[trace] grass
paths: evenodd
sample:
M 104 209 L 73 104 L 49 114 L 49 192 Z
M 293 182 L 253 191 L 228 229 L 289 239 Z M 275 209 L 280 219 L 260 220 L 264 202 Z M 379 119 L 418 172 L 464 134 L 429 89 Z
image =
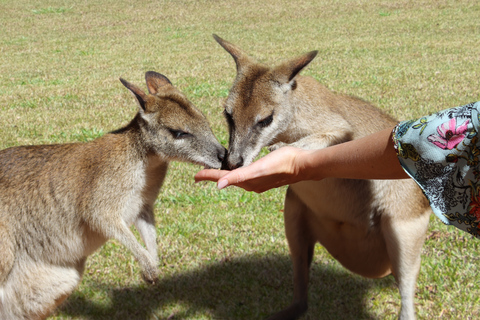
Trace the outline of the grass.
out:
M 238 45 L 261 61 L 271 64 L 313 50 L 319 50 L 319 55 L 303 73 L 314 77 L 333 90 L 358 96 L 370 101 L 401 120 L 479 100 L 478 90 L 480 27 L 480 4 L 473 0 L 369 1 L 365 0 L 287 1 L 193 1 L 138 1 L 108 0 L 76 2 L 70 0 L 0 1 L 0 147 L 89 140 L 127 123 L 137 111 L 134 100 L 118 80 L 120 76 L 139 85 L 144 83 L 144 72 L 153 70 L 163 73 L 205 113 L 220 141 L 225 145 L 229 139 L 221 106 L 235 74 L 234 60 L 212 39 L 212 32 Z M 115 241 L 111 241 L 89 258 L 83 281 L 69 299 L 57 310 L 51 319 L 261 319 L 287 305 L 292 297 L 291 265 L 283 229 L 282 204 L 284 188 L 259 195 L 229 189 L 218 192 L 212 184 L 193 184 L 193 175 L 200 168 L 186 164 L 173 164 L 156 206 L 161 277 L 159 285 L 150 288 L 141 281 L 138 266 L 131 254 Z M 474 319 L 480 316 L 480 287 L 476 277 L 479 264 L 479 241 L 445 226 L 432 217 L 418 283 L 416 306 L 419 319 Z M 310 309 L 304 319 L 394 319 L 399 309 L 400 298 L 393 277 L 372 281 L 352 274 L 340 266 L 321 246 L 317 246 L 310 285 Z

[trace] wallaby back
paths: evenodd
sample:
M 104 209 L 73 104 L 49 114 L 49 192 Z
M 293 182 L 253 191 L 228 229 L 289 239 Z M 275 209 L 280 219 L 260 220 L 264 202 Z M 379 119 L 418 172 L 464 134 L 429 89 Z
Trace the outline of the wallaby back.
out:
M 0 151 L 0 253 L 0 319 L 43 319 L 74 290 L 81 278 L 86 258 L 106 241 L 113 238 L 125 245 L 135 256 L 142 268 L 142 275 L 147 282 L 154 283 L 158 275 L 157 265 L 158 261 L 153 209 L 170 161 L 180 160 L 215 168 L 220 167 L 225 151 L 213 134 L 205 117 L 182 93 L 177 90 L 165 76 L 154 72 L 147 72 L 146 79 L 149 94 L 144 93 L 140 88 L 122 79 L 122 83 L 135 95 L 140 108 L 134 119 L 126 126 L 90 142 L 65 144 L 15 147 Z M 129 228 L 134 223 L 147 249 L 140 245 Z

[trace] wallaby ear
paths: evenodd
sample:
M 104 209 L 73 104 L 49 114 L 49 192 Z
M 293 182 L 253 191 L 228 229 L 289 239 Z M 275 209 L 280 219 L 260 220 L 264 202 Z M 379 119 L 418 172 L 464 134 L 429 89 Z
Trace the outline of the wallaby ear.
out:
M 150 71 L 146 72 L 145 77 L 147 87 L 150 94 L 157 94 L 159 88 L 168 85 L 172 85 L 172 84 L 169 79 L 165 76 L 159 73 L 153 71 Z
M 248 57 L 241 49 L 229 42 L 221 38 L 217 35 L 213 34 L 214 39 L 232 56 L 236 64 L 237 72 L 244 66 L 250 63 L 251 63 L 251 58 Z
M 276 76 L 278 81 L 285 83 L 292 81 L 298 73 L 312 61 L 317 55 L 318 51 L 311 51 L 301 56 L 288 61 L 282 64 L 274 69 L 274 73 Z
M 145 111 L 146 107 L 146 95 L 140 88 L 135 85 L 130 83 L 122 78 L 120 78 L 120 80 L 125 87 L 131 91 L 136 98 L 141 108 Z

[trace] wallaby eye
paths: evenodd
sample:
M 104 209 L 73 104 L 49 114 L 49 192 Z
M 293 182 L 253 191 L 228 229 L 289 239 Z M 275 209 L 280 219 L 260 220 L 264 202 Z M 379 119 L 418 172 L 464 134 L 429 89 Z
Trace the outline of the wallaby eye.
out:
M 258 122 L 257 125 L 261 127 L 262 128 L 264 128 L 268 126 L 272 123 L 273 119 L 273 112 L 271 115 Z
M 180 139 L 185 138 L 189 136 L 191 136 L 191 134 L 180 130 L 170 129 L 169 130 L 170 132 L 175 139 Z

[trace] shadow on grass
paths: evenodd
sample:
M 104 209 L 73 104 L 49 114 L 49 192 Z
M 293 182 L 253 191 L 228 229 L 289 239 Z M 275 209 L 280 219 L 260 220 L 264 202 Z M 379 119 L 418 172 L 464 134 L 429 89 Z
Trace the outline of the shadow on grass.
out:
M 290 303 L 293 293 L 291 262 L 288 256 L 246 256 L 216 263 L 191 271 L 183 272 L 170 277 L 160 278 L 159 283 L 153 286 L 140 285 L 136 287 L 115 288 L 100 285 L 92 290 L 107 292 L 112 302 L 107 306 L 98 304 L 85 298 L 76 291 L 59 310 L 59 314 L 82 319 L 195 319 L 205 314 L 212 319 L 263 319 L 285 307 Z M 313 264 L 309 289 L 309 306 L 308 319 L 376 319 L 367 311 L 368 290 L 373 287 L 390 287 L 396 285 L 392 277 L 376 280 L 370 280 L 351 275 L 346 270 Z

